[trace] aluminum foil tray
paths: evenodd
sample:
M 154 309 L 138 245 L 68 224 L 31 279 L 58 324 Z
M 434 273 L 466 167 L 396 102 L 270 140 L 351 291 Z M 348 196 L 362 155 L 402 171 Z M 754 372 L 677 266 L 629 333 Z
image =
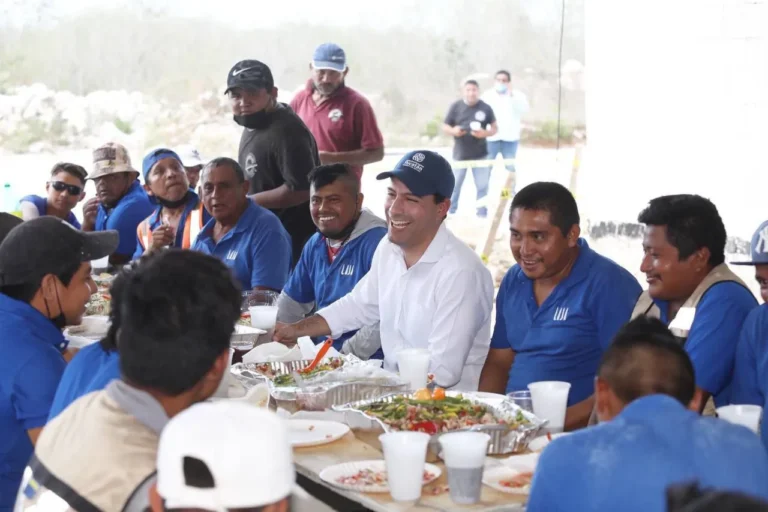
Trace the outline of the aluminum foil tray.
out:
M 473 403 L 485 406 L 489 412 L 498 418 L 507 418 L 512 419 L 520 412 L 531 424 L 521 425 L 516 428 L 512 429 L 505 425 L 477 425 L 469 428 L 456 430 L 451 432 L 466 431 L 475 431 L 487 433 L 491 437 L 487 454 L 492 455 L 500 455 L 520 452 L 525 450 L 530 442 L 547 422 L 522 409 L 508 399 L 497 405 L 491 404 L 469 392 L 463 393 L 449 391 L 447 396 L 454 396 L 461 395 Z M 360 408 L 376 403 L 385 402 L 392 402 L 397 397 L 403 397 L 413 398 L 413 393 L 394 393 L 378 398 L 351 402 L 346 404 L 333 406 L 334 411 L 355 412 L 371 420 L 385 432 L 392 431 L 389 425 L 375 416 L 367 414 Z M 438 433 L 431 436 L 429 446 L 432 453 L 439 454 L 440 448 L 438 440 L 443 433 Z

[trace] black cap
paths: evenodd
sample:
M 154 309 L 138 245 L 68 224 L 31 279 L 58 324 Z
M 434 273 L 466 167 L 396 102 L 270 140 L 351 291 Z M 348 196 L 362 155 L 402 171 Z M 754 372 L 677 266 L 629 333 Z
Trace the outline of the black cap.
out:
M 265 64 L 257 60 L 243 60 L 234 65 L 228 74 L 226 94 L 233 88 L 256 89 L 266 89 L 270 90 L 274 88 L 274 80 L 270 68 Z
M 99 259 L 112 254 L 118 246 L 119 236 L 117 231 L 107 231 L 87 233 L 78 230 L 65 221 L 51 216 L 44 216 L 23 223 L 12 230 L 0 245 L 0 286 L 17 285 L 32 283 L 48 274 L 58 274 L 79 263 Z
M 4 212 L 0 212 L 0 244 L 12 229 L 23 222 L 21 218 L 15 216 L 9 213 Z

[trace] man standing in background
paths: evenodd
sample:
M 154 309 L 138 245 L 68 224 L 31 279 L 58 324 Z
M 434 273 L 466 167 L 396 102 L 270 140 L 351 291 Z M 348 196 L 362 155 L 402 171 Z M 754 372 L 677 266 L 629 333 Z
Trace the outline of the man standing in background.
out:
M 320 160 L 314 138 L 300 118 L 285 104 L 277 102 L 277 91 L 271 71 L 267 65 L 257 60 L 244 60 L 234 65 L 228 76 L 226 93 L 230 98 L 235 122 L 244 127 L 239 148 L 239 162 L 250 184 L 250 197 L 256 204 L 270 210 L 278 216 L 292 240 L 293 264 L 298 260 L 305 242 L 316 231 L 309 210 L 309 183 L 307 177 L 311 170 L 319 164 Z
M 492 161 L 500 154 L 504 160 L 516 158 L 521 132 L 521 117 L 530 110 L 526 95 L 516 89 L 512 89 L 510 72 L 502 69 L 496 73 L 494 89 L 485 92 L 482 96 L 482 100 L 492 108 L 498 124 L 498 131 L 487 138 L 487 158 Z M 506 169 L 510 172 L 515 172 L 515 164 L 505 162 Z M 492 162 L 489 169 L 494 166 Z
M 497 129 L 495 116 L 492 108 L 479 98 L 479 84 L 474 80 L 466 80 L 463 85 L 463 98 L 451 105 L 444 121 L 443 132 L 454 137 L 455 144 L 453 151 L 455 186 L 452 197 L 449 214 L 455 214 L 457 209 L 462 185 L 467 171 L 467 167 L 471 167 L 474 181 L 477 189 L 476 204 L 478 217 L 485 218 L 487 214 L 486 198 L 488 190 L 491 167 L 485 164 L 477 165 L 471 161 L 484 160 L 487 156 L 486 138 L 496 133 Z
M 311 76 L 305 88 L 292 99 L 290 106 L 304 122 L 316 139 L 322 164 L 347 163 L 360 180 L 364 165 L 382 160 L 384 156 L 384 145 L 382 136 L 377 124 L 375 114 L 368 100 L 361 94 L 345 85 L 345 79 L 349 70 L 344 50 L 336 44 L 326 43 L 317 47 L 310 64 Z

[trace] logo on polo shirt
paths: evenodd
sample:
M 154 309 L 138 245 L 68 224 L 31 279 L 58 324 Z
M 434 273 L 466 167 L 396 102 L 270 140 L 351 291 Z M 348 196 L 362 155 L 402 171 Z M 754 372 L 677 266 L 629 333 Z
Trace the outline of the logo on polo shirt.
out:
M 759 237 L 755 247 L 755 252 L 764 253 L 768 253 L 768 225 L 759 233 Z
M 246 158 L 244 171 L 247 179 L 251 179 L 255 175 L 257 171 L 257 165 L 255 156 L 253 153 L 249 153 Z
M 343 115 L 342 111 L 339 109 L 334 109 L 329 112 L 328 116 L 331 121 L 335 123 L 339 121 Z
M 352 265 L 346 265 L 342 266 L 340 274 L 343 276 L 353 276 L 354 272 L 354 266 Z
M 481 111 L 477 111 L 474 116 L 476 120 L 481 122 L 486 120 L 486 116 L 485 112 Z
M 238 254 L 238 251 L 236 250 L 231 250 L 227 253 L 226 258 L 228 260 L 235 260 Z
M 553 319 L 555 321 L 564 321 L 567 319 L 569 308 L 565 307 L 566 308 L 556 308 L 555 313 Z

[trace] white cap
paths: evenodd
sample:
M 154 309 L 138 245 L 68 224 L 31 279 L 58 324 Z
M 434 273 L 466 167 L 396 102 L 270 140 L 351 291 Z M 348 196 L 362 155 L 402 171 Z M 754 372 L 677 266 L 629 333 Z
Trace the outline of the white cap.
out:
M 221 400 L 196 404 L 172 418 L 162 432 L 159 443 L 157 465 L 157 491 L 166 503 L 166 509 L 195 508 L 210 510 L 259 507 L 275 503 L 291 495 L 295 481 L 295 472 L 292 457 L 292 450 L 285 422 L 273 413 L 241 401 Z M 214 486 L 208 489 L 188 485 L 183 462 L 189 457 L 202 462 L 212 474 Z
M 189 144 L 177 146 L 174 150 L 181 159 L 183 166 L 188 167 L 194 167 L 200 165 L 205 165 L 205 162 L 197 149 L 193 146 Z

